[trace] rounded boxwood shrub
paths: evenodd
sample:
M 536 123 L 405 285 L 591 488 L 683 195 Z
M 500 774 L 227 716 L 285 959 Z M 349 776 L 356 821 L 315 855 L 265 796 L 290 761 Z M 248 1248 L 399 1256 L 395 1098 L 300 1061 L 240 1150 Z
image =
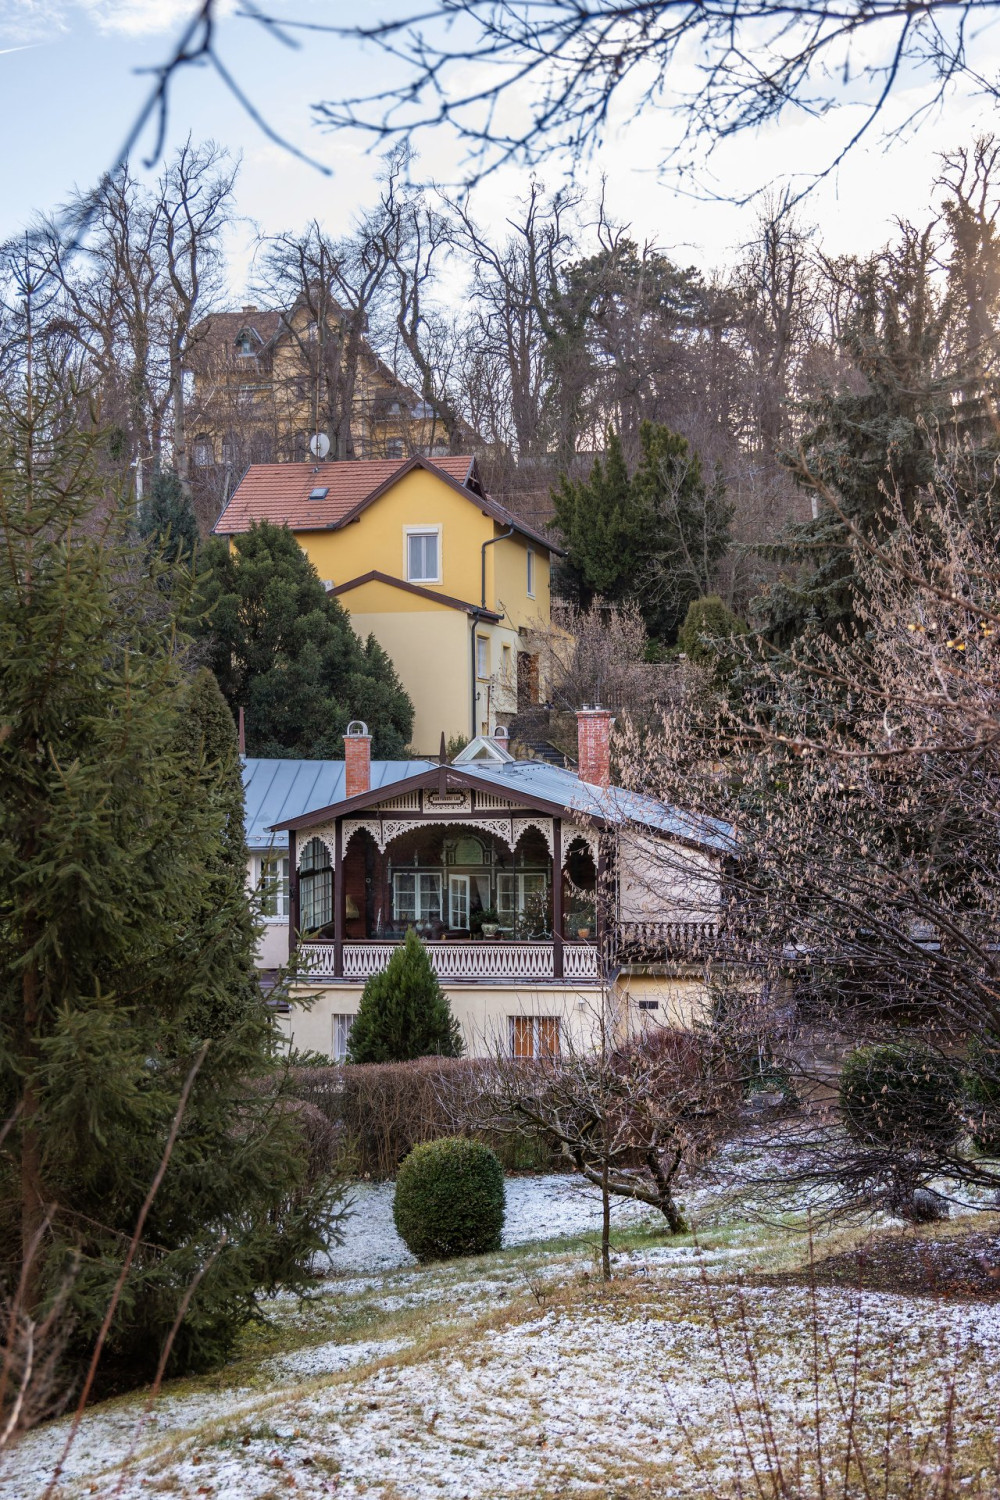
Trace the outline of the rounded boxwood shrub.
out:
M 505 1194 L 502 1168 L 496 1154 L 482 1142 L 460 1137 L 449 1137 L 417 1145 L 404 1160 L 398 1172 L 392 1213 L 398 1232 L 412 1253 L 422 1260 L 435 1259 L 488 1252 L 500 1249 L 505 1209 Z
M 869 1145 L 900 1149 L 941 1148 L 952 1144 L 961 1133 L 962 1123 L 958 1104 L 962 1078 L 957 1066 L 931 1049 L 916 1044 L 900 1043 L 867 1046 L 854 1049 L 845 1060 L 840 1076 L 839 1095 L 841 1114 L 846 1128 L 855 1139 Z

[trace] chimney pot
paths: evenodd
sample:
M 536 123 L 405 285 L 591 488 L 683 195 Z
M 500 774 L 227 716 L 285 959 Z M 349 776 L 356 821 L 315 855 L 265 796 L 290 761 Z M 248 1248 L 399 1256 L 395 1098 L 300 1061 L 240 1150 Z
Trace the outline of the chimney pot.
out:
M 371 736 L 366 723 L 358 720 L 349 722 L 344 737 L 345 759 L 345 797 L 350 798 L 369 791 L 371 787 L 370 757 L 371 753 Z
M 611 711 L 595 707 L 585 707 L 577 712 L 578 734 L 578 774 L 581 781 L 606 789 L 610 783 L 610 731 L 613 720 Z

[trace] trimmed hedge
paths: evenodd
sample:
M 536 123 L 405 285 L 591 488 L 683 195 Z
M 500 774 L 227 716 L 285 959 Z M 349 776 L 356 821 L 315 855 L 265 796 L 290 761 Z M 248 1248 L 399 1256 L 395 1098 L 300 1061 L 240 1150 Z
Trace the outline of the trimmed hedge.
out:
M 502 1168 L 496 1154 L 481 1142 L 463 1137 L 450 1137 L 416 1146 L 398 1170 L 392 1213 L 397 1230 L 411 1252 L 421 1260 L 440 1259 L 485 1253 L 501 1249 L 505 1207 L 505 1194 Z
M 489 1064 L 477 1059 L 427 1058 L 406 1063 L 312 1067 L 292 1069 L 294 1095 L 320 1109 L 337 1131 L 337 1163 L 343 1173 L 382 1180 L 394 1177 L 401 1162 L 417 1144 L 453 1135 L 480 1090 L 482 1070 Z M 567 1171 L 567 1161 L 542 1139 L 486 1131 L 474 1133 L 495 1151 L 505 1171 Z
M 960 1109 L 961 1073 L 956 1065 L 933 1050 L 910 1042 L 860 1047 L 849 1054 L 842 1065 L 839 1089 L 840 1110 L 847 1130 L 858 1142 L 901 1150 L 948 1146 L 957 1140 L 963 1128 Z

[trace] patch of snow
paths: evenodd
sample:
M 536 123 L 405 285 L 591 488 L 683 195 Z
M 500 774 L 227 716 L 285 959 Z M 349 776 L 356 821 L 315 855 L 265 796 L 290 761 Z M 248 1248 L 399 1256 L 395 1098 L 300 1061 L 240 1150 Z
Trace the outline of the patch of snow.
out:
M 601 1192 L 576 1175 L 552 1174 L 536 1177 L 509 1178 L 506 1182 L 507 1204 L 503 1243 L 507 1247 L 557 1238 L 599 1233 L 601 1221 Z M 418 1264 L 396 1232 L 392 1216 L 394 1183 L 358 1183 L 351 1188 L 352 1210 L 343 1227 L 344 1243 L 326 1251 L 321 1266 L 334 1271 L 373 1273 Z M 612 1226 L 660 1220 L 660 1216 L 647 1206 L 627 1200 L 612 1199 Z

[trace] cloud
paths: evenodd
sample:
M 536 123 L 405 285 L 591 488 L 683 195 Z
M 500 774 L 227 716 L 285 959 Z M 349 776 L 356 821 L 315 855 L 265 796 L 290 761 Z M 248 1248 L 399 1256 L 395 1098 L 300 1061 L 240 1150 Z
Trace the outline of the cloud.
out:
M 0 0 L 0 46 L 8 51 L 17 47 L 53 39 L 66 29 L 67 6 L 60 0 Z
M 198 9 L 190 0 L 77 0 L 77 8 L 85 13 L 96 27 L 103 32 L 136 36 L 175 33 Z M 223 4 L 217 8 L 217 15 L 224 15 L 232 11 L 232 5 Z

